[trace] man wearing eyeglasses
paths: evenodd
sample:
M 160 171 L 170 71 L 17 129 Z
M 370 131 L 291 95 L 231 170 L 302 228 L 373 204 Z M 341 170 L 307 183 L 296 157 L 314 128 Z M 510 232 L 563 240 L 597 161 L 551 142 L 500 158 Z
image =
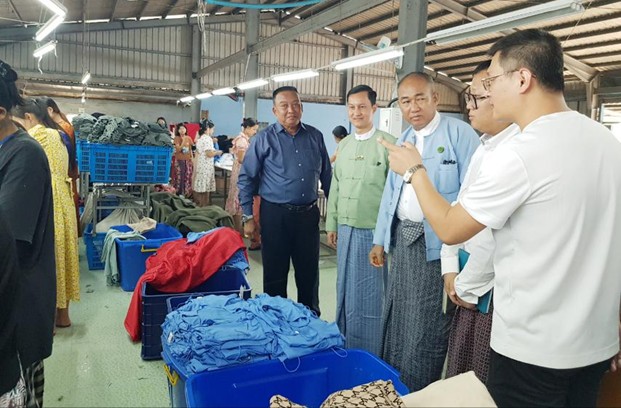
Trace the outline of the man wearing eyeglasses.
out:
M 489 305 L 489 310 L 475 307 L 482 296 L 490 296 L 489 292 L 493 289 L 494 280 L 493 257 L 496 245 L 490 228 L 486 228 L 463 244 L 442 246 L 441 256 L 442 272 L 446 293 L 454 304 L 460 306 L 455 312 L 451 327 L 447 357 L 446 377 L 451 377 L 472 370 L 482 382 L 486 382 L 489 368 L 490 340 L 493 306 Z M 481 81 L 486 75 L 491 61 L 485 61 L 475 68 L 470 88 L 464 94 L 471 126 L 482 133 L 481 144 L 473 155 L 457 200 L 466 193 L 477 177 L 486 157 L 498 148 L 513 139 L 519 132 L 519 127 L 508 122 L 495 120 L 487 92 L 483 89 Z M 459 275 L 459 249 L 468 252 L 469 258 Z
M 424 216 L 413 189 L 408 187 L 413 172 L 401 176 L 391 171 L 388 175 L 382 197 L 373 240 L 374 245 L 368 257 L 372 265 L 378 267 L 385 263 L 385 252 L 392 250 L 392 257 L 382 321 L 384 329 L 382 358 L 397 369 L 401 373 L 401 378 L 411 391 L 418 391 L 440 378 L 445 359 L 452 314 L 444 314 L 442 310 L 443 287 L 440 264 L 441 241 L 431 229 Z M 426 74 L 414 72 L 405 76 L 398 85 L 398 100 L 403 116 L 411 125 L 398 140 L 397 145 L 407 142 L 412 143 L 425 156 L 424 165 L 432 175 L 434 185 L 446 199 L 453 202 L 456 198 L 471 157 L 479 144 L 478 136 L 470 126 L 461 120 L 442 115 L 437 112 L 438 97 L 433 79 Z
M 258 194 L 261 198 L 260 210 L 264 292 L 272 296 L 287 297 L 287 286 L 290 263 L 293 263 L 298 294 L 297 300 L 308 307 L 319 315 L 319 210 L 316 203 L 318 196 L 318 185 L 320 181 L 325 195 L 329 193 L 332 170 L 322 133 L 315 128 L 301 122 L 303 108 L 297 88 L 285 85 L 273 91 L 273 112 L 278 121 L 260 132 L 254 137 L 245 155 L 238 181 L 240 203 L 243 211 L 244 234 L 251 237 L 255 227 L 252 209 L 254 196 Z
M 602 376 L 609 367 L 615 371 L 621 364 L 619 346 L 621 275 L 621 151 L 621 146 L 608 129 L 587 117 L 569 109 L 564 101 L 563 51 L 558 39 L 541 30 L 523 30 L 505 37 L 494 44 L 488 53 L 493 59 L 482 85 L 488 90 L 495 118 L 516 123 L 522 133 L 490 154 L 483 164 L 478 178 L 453 207 L 437 193 L 424 171 L 417 171 L 412 183 L 427 219 L 442 239 L 448 243 L 463 242 L 488 226 L 493 229 L 497 247 L 494 260 L 495 280 L 494 311 L 488 389 L 498 406 L 595 406 Z M 413 145 L 401 150 L 386 144 L 390 152 L 391 168 L 400 174 L 422 161 Z

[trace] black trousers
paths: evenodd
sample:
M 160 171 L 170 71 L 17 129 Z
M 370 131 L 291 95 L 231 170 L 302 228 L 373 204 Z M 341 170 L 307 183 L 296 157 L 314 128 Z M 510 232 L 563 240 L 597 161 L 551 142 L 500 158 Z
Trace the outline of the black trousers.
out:
M 265 293 L 274 296 L 287 297 L 287 285 L 290 262 L 293 264 L 298 295 L 297 301 L 305 305 L 320 315 L 319 302 L 319 209 L 315 204 L 304 210 L 296 210 L 272 203 L 262 199 L 260 209 L 263 270 L 263 289 Z
M 498 407 L 595 407 L 602 378 L 610 365 L 610 359 L 588 366 L 571 369 L 554 369 L 537 366 L 517 361 L 497 353 L 491 349 L 489 373 L 487 388 Z

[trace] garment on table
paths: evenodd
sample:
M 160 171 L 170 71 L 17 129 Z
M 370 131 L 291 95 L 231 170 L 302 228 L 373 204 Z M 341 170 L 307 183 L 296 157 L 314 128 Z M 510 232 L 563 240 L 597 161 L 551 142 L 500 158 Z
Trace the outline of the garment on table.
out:
M 386 294 L 383 319 L 384 335 L 381 358 L 399 371 L 402 380 L 411 391 L 418 391 L 440 378 L 445 360 L 452 314 L 444 314 L 442 310 L 442 293 L 444 288 L 440 270 L 440 261 L 426 262 L 425 255 L 424 227 L 422 223 L 415 223 L 408 221 L 397 221 L 395 232 L 396 245 L 393 253 Z
M 15 240 L 0 208 L 0 252 L 0 309 L 3 313 L 0 313 L 0 401 L 2 401 L 3 395 L 14 389 L 20 377 L 21 371 L 18 359 L 17 344 L 17 324 L 19 285 L 20 281 Z
M 194 176 L 193 191 L 201 193 L 208 192 L 212 192 L 216 190 L 214 159 L 213 157 L 207 157 L 206 153 L 209 151 L 215 151 L 211 137 L 205 134 L 196 140 L 196 166 L 194 169 Z
M 446 378 L 452 377 L 470 371 L 474 371 L 475 375 L 484 383 L 486 383 L 489 370 L 490 346 L 490 339 L 492 324 L 493 307 L 491 304 L 488 314 L 481 313 L 477 310 L 472 310 L 458 307 L 455 312 L 450 331 L 447 356 Z
M 120 277 L 117 260 L 117 254 L 115 240 L 117 238 L 125 240 L 145 240 L 146 238 L 139 233 L 134 231 L 122 232 L 111 228 L 106 234 L 101 254 L 101 261 L 105 264 L 104 271 L 106 279 L 106 285 L 111 286 L 120 285 Z
M 246 152 L 250 144 L 250 138 L 242 132 L 233 141 L 232 151 L 234 160 L 233 159 L 232 168 L 229 181 L 229 189 L 225 206 L 226 211 L 233 216 L 242 214 L 242 209 L 239 200 L 239 196 L 238 179 L 241 168 L 241 164 L 238 157 Z
M 274 123 L 258 133 L 251 141 L 245 156 L 238 180 L 239 198 L 244 214 L 248 215 L 252 214 L 252 204 L 254 195 L 259 195 L 263 199 L 278 204 L 306 205 L 315 202 L 318 197 L 319 181 L 327 196 L 330 188 L 331 176 L 331 166 L 322 134 L 314 127 L 301 123 L 299 129 L 295 135 L 289 135 L 280 123 Z
M 57 308 L 66 308 L 70 301 L 76 301 L 80 300 L 79 273 L 78 241 L 77 234 L 78 228 L 76 224 L 75 211 L 75 206 L 71 189 L 71 179 L 67 177 L 68 167 L 67 151 L 63 145 L 58 131 L 46 128 L 38 124 L 29 130 L 29 134 L 35 138 L 42 146 L 48 158 L 52 179 L 52 191 L 54 206 L 54 221 L 57 291 Z
M 0 148 L 0 206 L 11 231 L 16 241 L 20 279 L 17 314 L 17 342 L 23 367 L 27 367 L 35 362 L 46 358 L 51 354 L 56 307 L 56 275 L 54 245 L 54 220 L 51 176 L 48 161 L 42 146 L 24 131 L 18 130 L 10 140 L 5 139 Z
M 143 217 L 139 222 L 135 223 L 130 223 L 126 225 L 134 231 L 141 234 L 147 232 L 155 230 L 157 227 L 157 221 L 151 218 L 147 217 Z
M 438 192 L 449 202 L 455 201 L 472 155 L 480 143 L 476 133 L 468 124 L 458 119 L 440 115 L 440 120 L 434 131 L 428 134 L 422 128 L 423 135 L 423 163 L 429 178 Z M 389 170 L 381 202 L 374 234 L 374 244 L 383 246 L 386 252 L 390 250 L 397 212 L 403 188 L 413 189 L 403 182 L 402 176 Z M 427 220 L 423 220 L 426 251 L 426 261 L 439 260 L 442 243 L 430 226 Z M 397 141 L 396 145 L 401 145 L 406 141 L 416 145 L 420 138 L 410 125 Z
M 370 352 L 379 357 L 381 353 L 382 337 L 383 333 L 382 320 L 385 286 L 387 279 L 387 262 L 380 268 L 373 267 L 368 260 L 368 255 L 373 245 L 373 229 L 354 228 L 346 225 L 339 225 L 338 230 L 337 259 L 337 278 L 336 321 L 341 332 L 345 336 L 347 348 L 359 348 Z
M 182 198 L 170 192 L 159 192 L 155 193 L 152 193 L 150 197 L 151 205 L 151 212 L 150 217 L 160 223 L 164 223 L 168 215 L 179 209 L 191 209 L 196 208 L 196 204 L 190 200 Z
M 192 209 L 183 209 L 177 210 L 168 215 L 164 221 L 166 224 L 176 228 L 185 236 L 190 232 L 198 232 L 210 230 L 217 227 L 233 227 L 233 221 L 230 215 L 219 206 L 209 206 Z
M 192 299 L 173 312 L 169 313 L 163 325 L 162 339 L 167 345 L 171 355 L 189 374 L 197 373 L 233 365 L 270 359 L 284 360 L 303 356 L 314 352 L 343 346 L 343 338 L 335 324 L 322 321 L 306 307 L 287 299 L 260 294 L 252 299 L 244 300 L 235 295 L 223 296 L 210 295 Z
M 481 165 L 480 175 L 459 200 L 462 207 L 478 222 L 492 228 L 497 245 L 495 255 L 494 320 L 490 347 L 499 354 L 527 364 L 554 369 L 570 369 L 587 366 L 610 358 L 619 351 L 619 295 L 621 291 L 621 250 L 621 194 L 621 145 L 610 131 L 602 125 L 575 111 L 565 111 L 542 116 L 525 127 L 520 135 L 498 148 Z
M 239 249 L 245 249 L 241 236 L 231 228 L 222 228 L 192 244 L 188 246 L 186 238 L 165 243 L 160 247 L 156 253 L 147 259 L 146 270 L 137 283 L 137 287 L 141 287 L 144 283 L 148 283 L 160 291 L 171 293 L 184 293 L 206 281 L 212 275 Z M 141 291 L 137 290 L 133 294 L 124 323 L 132 341 L 139 341 L 141 336 L 142 302 Z

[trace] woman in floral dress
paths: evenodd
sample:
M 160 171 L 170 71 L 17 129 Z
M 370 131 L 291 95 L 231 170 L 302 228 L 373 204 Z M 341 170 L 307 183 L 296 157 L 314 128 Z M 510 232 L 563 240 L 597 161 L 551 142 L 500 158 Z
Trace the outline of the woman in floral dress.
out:
M 25 101 L 25 105 L 15 107 L 12 111 L 14 117 L 43 148 L 47 156 L 51 172 L 54 213 L 55 256 L 56 264 L 57 288 L 57 304 L 56 327 L 69 327 L 71 323 L 68 311 L 69 301 L 78 301 L 80 297 L 77 222 L 75 214 L 75 206 L 71 184 L 71 178 L 67 176 L 69 163 L 67 149 L 63 143 L 57 126 L 48 115 L 45 100 L 31 99 Z
M 193 154 L 192 150 L 194 143 L 191 138 L 187 135 L 187 129 L 184 124 L 178 124 L 175 130 L 174 146 L 175 150 L 172 183 L 176 190 L 178 195 L 188 197 L 192 195 L 193 165 Z
M 194 200 L 199 207 L 203 207 L 209 205 L 210 199 L 210 193 L 216 190 L 214 161 L 214 157 L 222 155 L 222 151 L 215 149 L 212 138 L 215 128 L 215 124 L 211 121 L 205 122 L 206 127 L 201 126 L 196 144 L 196 160 L 195 177 L 193 186 L 194 192 Z
M 243 227 L 241 222 L 242 210 L 239 200 L 239 191 L 237 183 L 245 153 L 250 144 L 250 139 L 258 132 L 258 125 L 257 121 L 251 118 L 244 118 L 242 122 L 242 130 L 239 136 L 234 139 L 231 151 L 234 156 L 233 165 L 229 185 L 229 190 L 225 207 L 226 211 L 232 216 L 234 220 L 235 228 L 243 234 Z M 260 249 L 260 240 L 259 229 L 255 227 L 255 233 L 251 239 L 250 250 Z M 258 203 L 259 197 L 257 196 L 254 200 L 253 210 L 255 223 L 258 227 Z

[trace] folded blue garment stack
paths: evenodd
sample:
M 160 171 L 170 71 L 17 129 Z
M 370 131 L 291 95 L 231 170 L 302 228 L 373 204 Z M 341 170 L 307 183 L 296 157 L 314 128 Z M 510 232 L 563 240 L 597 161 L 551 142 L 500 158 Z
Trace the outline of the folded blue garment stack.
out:
M 284 298 L 261 294 L 252 299 L 244 300 L 235 295 L 223 296 L 212 295 L 192 299 L 174 311 L 168 314 L 163 325 L 162 342 L 172 358 L 190 374 L 211 370 L 233 365 L 270 359 L 284 360 L 298 357 L 318 351 L 344 346 L 344 339 L 335 323 L 329 323 L 320 319 L 305 306 Z

